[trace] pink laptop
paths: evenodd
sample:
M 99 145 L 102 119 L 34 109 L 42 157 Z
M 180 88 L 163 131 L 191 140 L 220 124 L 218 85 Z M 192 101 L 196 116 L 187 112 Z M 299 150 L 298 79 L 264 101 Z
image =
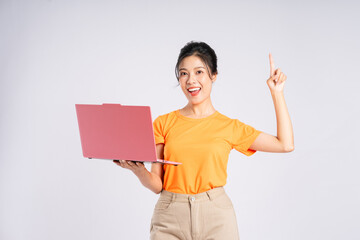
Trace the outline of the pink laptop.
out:
M 105 103 L 101 105 L 91 104 L 75 104 L 80 134 L 83 156 L 87 158 L 118 160 L 127 160 L 143 162 L 156 162 L 177 165 L 182 163 L 168 161 L 161 159 L 157 159 L 156 149 L 150 107 L 148 106 L 135 106 Z

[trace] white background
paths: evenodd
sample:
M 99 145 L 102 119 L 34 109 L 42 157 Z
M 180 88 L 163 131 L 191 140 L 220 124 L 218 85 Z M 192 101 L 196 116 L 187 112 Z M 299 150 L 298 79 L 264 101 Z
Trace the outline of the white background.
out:
M 83 159 L 75 109 L 75 103 L 120 103 L 126 105 L 151 105 L 153 118 L 185 106 L 187 101 L 177 83 L 174 71 L 180 49 L 191 40 L 206 42 L 217 52 L 219 77 L 213 87 L 212 98 L 215 109 L 232 118 L 236 118 L 262 131 L 276 135 L 276 121 L 273 103 L 266 81 L 269 75 L 268 53 L 272 52 L 276 67 L 280 67 L 288 77 L 283 90 L 294 128 L 295 150 L 290 153 L 274 153 L 258 152 L 249 158 L 233 149 L 229 157 L 227 191 L 235 206 L 241 240 L 311 240 L 360 239 L 359 119 L 359 90 L 360 40 L 359 21 L 360 4 L 355 1 L 199 1 L 61 1 L 54 0 L 14 1 L 0 0 L 0 98 L 1 110 L 0 127 L 0 239 L 9 240 L 32 239 L 36 240 L 61 239 L 148 239 L 153 208 L 158 196 L 142 186 L 135 175 L 109 161 Z

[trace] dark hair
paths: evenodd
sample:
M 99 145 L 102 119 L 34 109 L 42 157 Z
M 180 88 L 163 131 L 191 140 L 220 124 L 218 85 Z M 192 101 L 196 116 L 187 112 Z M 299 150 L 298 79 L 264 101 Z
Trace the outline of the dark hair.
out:
M 200 58 L 205 65 L 207 69 L 209 76 L 209 77 L 214 74 L 218 74 L 217 67 L 217 57 L 214 50 L 207 44 L 203 42 L 198 42 L 190 41 L 181 49 L 176 66 L 175 67 L 175 74 L 178 81 L 179 83 L 179 66 L 182 60 L 187 57 L 192 55 L 197 56 Z M 209 69 L 210 67 L 211 73 L 210 75 Z

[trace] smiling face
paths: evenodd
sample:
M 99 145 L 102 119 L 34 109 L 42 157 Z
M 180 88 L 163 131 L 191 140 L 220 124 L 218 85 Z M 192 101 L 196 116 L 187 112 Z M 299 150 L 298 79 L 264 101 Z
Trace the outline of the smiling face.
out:
M 179 66 L 179 81 L 181 88 L 189 102 L 194 105 L 199 104 L 205 101 L 210 100 L 210 95 L 212 87 L 212 83 L 216 80 L 216 74 L 212 75 L 212 80 L 210 77 L 206 67 L 199 57 L 192 55 L 184 58 Z

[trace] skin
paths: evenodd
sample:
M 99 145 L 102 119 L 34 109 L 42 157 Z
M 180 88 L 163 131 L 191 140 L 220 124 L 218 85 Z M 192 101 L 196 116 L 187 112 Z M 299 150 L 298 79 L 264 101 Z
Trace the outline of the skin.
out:
M 193 118 L 203 118 L 212 114 L 216 111 L 212 104 L 211 97 L 212 84 L 216 81 L 217 74 L 209 75 L 206 66 L 199 57 L 195 56 L 190 56 L 185 58 L 184 58 L 179 67 L 179 83 L 184 94 L 188 100 L 188 104 L 180 110 L 180 113 L 185 116 Z M 188 89 L 193 87 L 200 87 L 201 89 L 197 96 L 192 96 Z
M 212 114 L 216 111 L 211 102 L 211 95 L 212 85 L 216 80 L 217 74 L 209 74 L 205 65 L 198 56 L 190 56 L 183 59 L 179 67 L 179 82 L 182 90 L 189 103 L 179 111 L 182 115 L 193 118 L 203 118 Z M 284 86 L 287 76 L 282 72 L 280 68 L 275 69 L 274 61 L 270 52 L 269 56 L 270 66 L 270 75 L 266 82 L 269 88 L 275 108 L 277 123 L 277 137 L 262 131 L 250 147 L 250 149 L 266 152 L 275 152 L 282 153 L 294 151 L 294 141 L 292 125 L 285 101 L 283 92 Z M 152 163 L 150 172 L 146 169 L 143 163 L 122 160 L 118 161 L 114 160 L 117 165 L 130 170 L 136 175 L 144 186 L 148 188 L 156 194 L 160 193 L 162 189 L 163 169 L 161 163 Z M 160 160 L 164 158 L 164 144 L 156 144 L 157 156 Z M 197 96 L 191 96 L 187 89 L 191 87 L 200 87 L 201 90 Z

